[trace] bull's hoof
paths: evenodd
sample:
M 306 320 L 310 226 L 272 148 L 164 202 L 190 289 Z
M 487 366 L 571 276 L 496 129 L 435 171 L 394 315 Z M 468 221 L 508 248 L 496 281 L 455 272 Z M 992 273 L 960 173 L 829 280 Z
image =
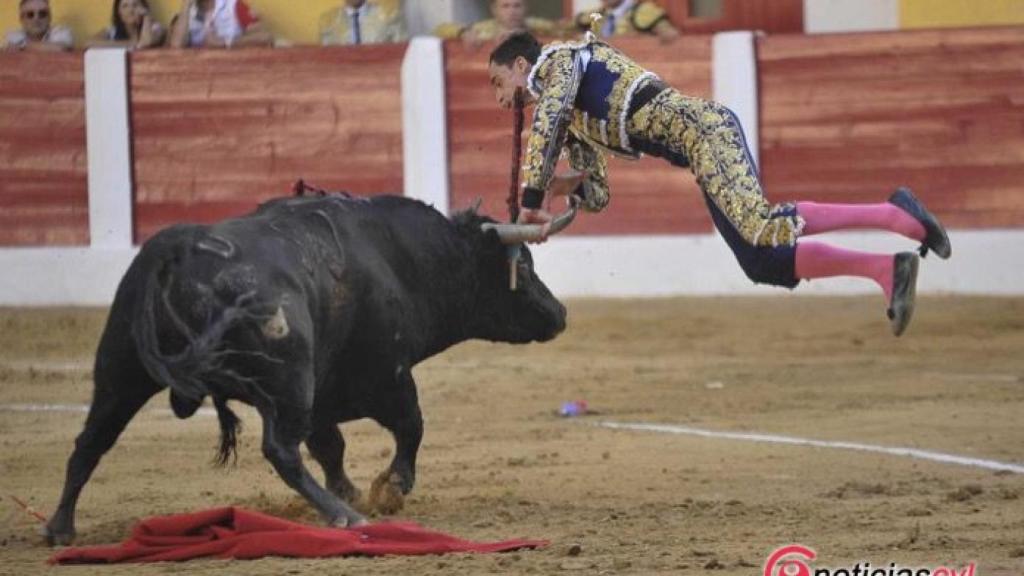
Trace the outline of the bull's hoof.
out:
M 76 535 L 74 529 L 66 530 L 59 530 L 47 525 L 40 528 L 40 533 L 49 546 L 66 546 L 71 544 L 74 540 Z
M 404 498 L 401 477 L 397 473 L 386 470 L 376 477 L 372 483 L 368 500 L 369 507 L 384 515 L 393 515 L 404 508 Z
M 367 525 L 368 521 L 362 515 L 355 512 L 352 512 L 348 514 L 343 514 L 335 518 L 328 523 L 330 527 L 345 528 L 349 528 Z
M 355 506 L 359 503 L 362 498 L 362 493 L 359 489 L 349 482 L 346 482 L 332 487 L 331 492 L 350 505 Z

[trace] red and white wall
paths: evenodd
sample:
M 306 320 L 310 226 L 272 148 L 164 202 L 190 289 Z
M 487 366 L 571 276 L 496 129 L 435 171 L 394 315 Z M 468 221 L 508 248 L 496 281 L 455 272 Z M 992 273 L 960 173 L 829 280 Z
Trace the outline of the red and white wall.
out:
M 207 222 L 248 211 L 262 200 L 288 193 L 294 179 L 361 194 L 404 193 L 447 211 L 466 207 L 478 196 L 492 215 L 502 218 L 510 168 L 511 117 L 496 107 L 486 77 L 486 52 L 421 37 L 404 46 L 130 54 L 117 50 L 93 50 L 84 55 L 0 55 L 0 305 L 106 304 L 139 244 L 161 227 L 182 220 Z M 1024 174 L 1024 28 L 986 29 L 801 36 L 759 36 L 745 32 L 687 36 L 669 48 L 645 38 L 620 41 L 622 48 L 686 93 L 718 99 L 738 111 L 759 161 L 767 194 L 773 200 L 881 202 L 896 185 L 910 184 L 952 229 L 953 260 L 926 260 L 918 288 L 927 293 L 1024 294 Z M 656 296 L 686 294 L 785 294 L 782 290 L 751 285 L 714 231 L 691 175 L 654 158 L 634 163 L 612 161 L 613 202 L 603 214 L 582 216 L 563 236 L 533 250 L 542 275 L 561 296 Z M 875 233 L 832 235 L 834 242 L 879 251 L 913 249 L 908 241 Z M 836 279 L 799 287 L 799 293 L 856 293 L 875 290 L 865 281 Z

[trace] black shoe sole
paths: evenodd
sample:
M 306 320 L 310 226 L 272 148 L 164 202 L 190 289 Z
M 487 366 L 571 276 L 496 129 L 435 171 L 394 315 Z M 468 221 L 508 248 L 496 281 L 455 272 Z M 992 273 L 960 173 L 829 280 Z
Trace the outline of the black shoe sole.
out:
M 936 217 L 926 209 L 919 199 L 915 196 L 909 188 L 899 187 L 890 197 L 888 202 L 900 208 L 917 220 L 925 228 L 926 236 L 919 253 L 924 257 L 929 249 L 943 259 L 948 259 L 951 255 L 951 246 L 948 236 L 944 227 Z
M 917 254 L 912 252 L 904 252 L 894 255 L 893 284 L 893 294 L 887 313 L 889 318 L 893 334 L 898 337 L 905 331 L 911 320 L 914 312 L 916 295 L 916 286 L 919 264 L 919 258 Z

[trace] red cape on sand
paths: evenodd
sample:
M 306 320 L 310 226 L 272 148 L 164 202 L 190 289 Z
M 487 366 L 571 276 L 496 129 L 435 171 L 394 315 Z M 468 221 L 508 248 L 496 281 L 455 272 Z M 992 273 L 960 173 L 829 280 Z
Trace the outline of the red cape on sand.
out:
M 489 543 L 471 542 L 440 533 L 429 531 L 411 522 L 388 522 L 347 529 L 306 525 L 236 507 L 226 507 L 197 512 L 147 518 L 135 525 L 130 538 L 118 545 L 68 548 L 57 553 L 48 561 L 53 564 L 177 561 L 206 557 L 248 559 L 272 556 L 312 558 L 351 555 L 417 555 L 456 552 L 498 552 L 546 546 L 548 541 L 523 539 Z

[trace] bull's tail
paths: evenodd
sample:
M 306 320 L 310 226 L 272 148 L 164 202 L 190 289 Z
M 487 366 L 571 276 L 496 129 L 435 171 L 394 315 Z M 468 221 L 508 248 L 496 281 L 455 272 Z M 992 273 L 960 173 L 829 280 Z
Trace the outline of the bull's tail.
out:
M 234 412 L 228 407 L 226 399 L 219 397 L 214 397 L 214 405 L 216 409 L 221 433 L 217 456 L 213 459 L 216 466 L 225 466 L 230 459 L 233 463 L 237 461 L 237 438 L 241 428 L 241 422 Z
M 213 461 L 214 466 L 225 466 L 229 460 L 233 462 L 237 461 L 237 438 L 241 428 L 241 421 L 227 405 L 227 401 L 223 396 L 212 396 L 221 432 L 220 442 L 217 453 Z M 185 398 L 179 395 L 172 389 L 170 393 L 171 406 L 174 413 L 178 418 L 183 419 L 189 418 L 198 410 L 202 402 Z
M 215 463 L 224 465 L 236 451 L 240 421 L 226 404 L 227 392 L 234 391 L 238 396 L 245 397 L 260 393 L 253 380 L 224 366 L 224 357 L 240 352 L 223 349 L 222 342 L 226 332 L 243 320 L 260 317 L 253 312 L 255 292 L 248 292 L 237 297 L 232 305 L 225 307 L 218 317 L 208 322 L 201 332 L 196 332 L 178 314 L 168 299 L 168 288 L 170 281 L 169 263 L 164 261 L 148 278 L 139 302 L 132 330 L 139 358 L 147 372 L 155 381 L 171 390 L 172 406 L 179 417 L 190 417 L 199 406 L 205 396 L 213 396 L 221 431 L 221 439 Z M 159 313 L 187 344 L 178 352 L 166 353 L 161 350 Z

